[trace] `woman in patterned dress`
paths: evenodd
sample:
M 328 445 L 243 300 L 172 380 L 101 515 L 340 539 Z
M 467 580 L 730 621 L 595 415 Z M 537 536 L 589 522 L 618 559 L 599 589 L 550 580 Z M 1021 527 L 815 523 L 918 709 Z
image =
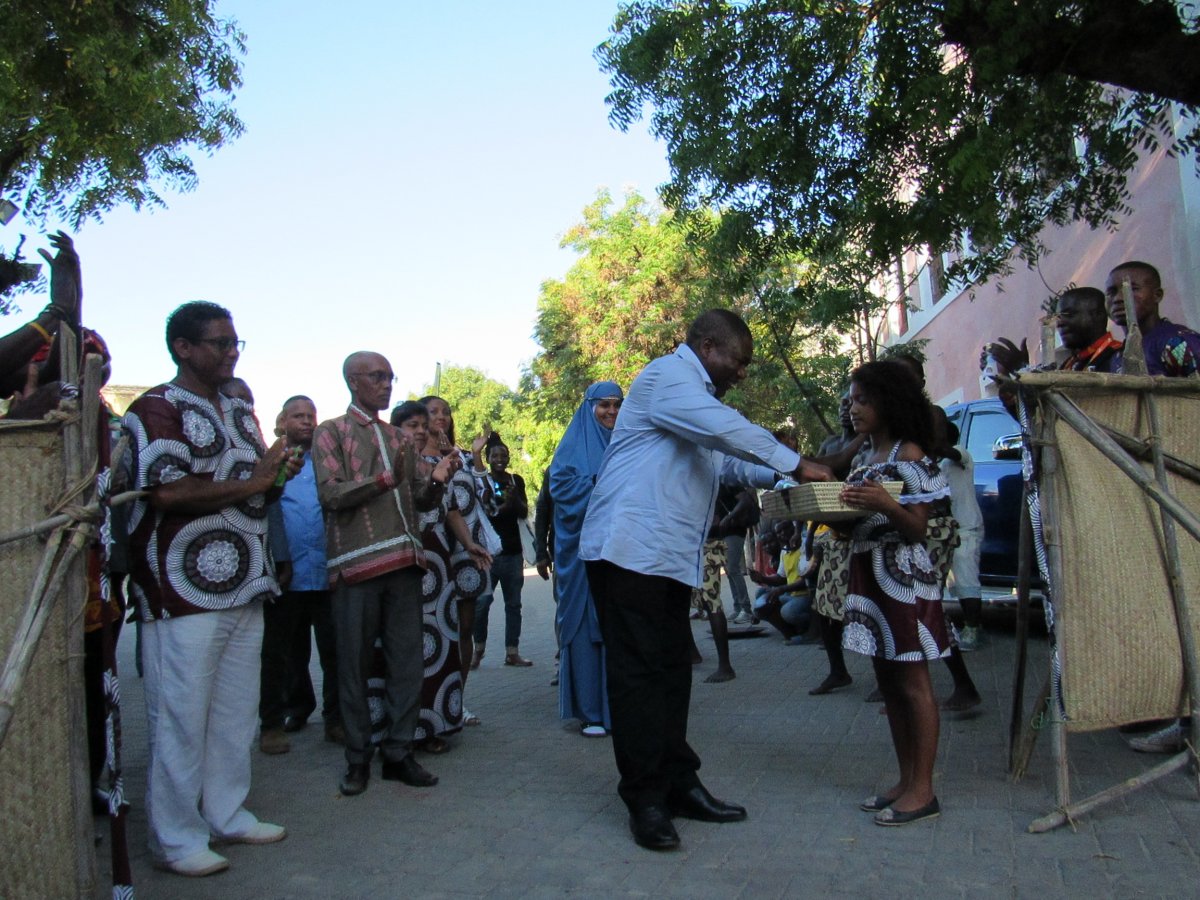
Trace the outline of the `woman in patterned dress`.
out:
M 464 689 L 474 654 L 473 630 L 475 615 L 475 600 L 490 590 L 490 561 L 481 567 L 460 542 L 451 553 L 447 571 L 457 616 L 462 685 Z M 447 494 L 454 494 L 454 504 L 475 544 L 481 547 L 498 547 L 499 542 L 491 528 L 480 499 L 482 480 L 488 476 L 480 455 L 491 433 L 486 430 L 473 441 L 471 451 L 457 449 L 463 460 L 462 468 L 456 471 Z M 443 398 L 428 394 L 419 400 L 427 408 L 429 419 L 429 433 L 423 453 L 426 460 L 435 464 L 446 454 L 456 450 L 455 426 L 451 409 Z M 463 720 L 465 725 L 479 725 L 481 720 L 464 707 Z
M 462 667 L 459 654 L 459 626 L 458 605 L 454 600 L 453 556 L 461 552 L 477 566 L 490 564 L 488 553 L 474 542 L 459 510 L 458 491 L 448 489 L 440 506 L 420 514 L 422 543 L 426 556 L 426 568 L 422 579 L 424 671 L 418 724 L 414 738 L 414 747 L 432 753 L 445 753 L 451 748 L 445 737 L 461 730 L 464 716 Z M 392 411 L 391 422 L 423 454 L 429 435 L 429 417 L 424 404 L 407 400 Z
M 841 494 L 844 503 L 870 513 L 852 525 L 848 591 L 844 607 L 843 647 L 872 657 L 899 764 L 900 778 L 890 789 L 861 803 L 863 810 L 876 812 L 877 825 L 901 825 L 938 815 L 941 808 L 933 792 L 932 775 L 939 734 L 938 708 L 931 683 L 927 662 L 948 655 L 950 645 L 941 607 L 941 592 L 954 541 L 954 525 L 949 513 L 949 488 L 939 469 L 923 448 L 934 446 L 933 421 L 920 384 L 906 366 L 885 360 L 861 366 L 851 374 L 851 419 L 856 433 L 868 435 Z M 897 480 L 904 482 L 900 500 L 892 498 L 880 482 Z

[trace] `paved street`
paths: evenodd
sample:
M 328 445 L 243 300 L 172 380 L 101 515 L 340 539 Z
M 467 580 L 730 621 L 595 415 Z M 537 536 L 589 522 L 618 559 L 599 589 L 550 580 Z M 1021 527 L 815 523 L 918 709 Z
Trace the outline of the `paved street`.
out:
M 1013 785 L 1005 773 L 1014 640 L 1004 616 L 989 622 L 990 644 L 967 659 L 986 702 L 977 716 L 944 716 L 935 780 L 944 811 L 940 819 L 903 828 L 879 828 L 856 805 L 895 777 L 886 719 L 863 699 L 872 686 L 867 659 L 847 653 L 855 684 L 826 697 L 807 695 L 827 670 L 820 646 L 785 646 L 774 633 L 732 642 L 736 681 L 712 686 L 702 679 L 716 667 L 706 625 L 693 623 L 705 662 L 696 668 L 689 737 L 705 763 L 701 775 L 715 795 L 747 805 L 749 821 L 724 826 L 677 820 L 684 847 L 675 853 L 654 854 L 633 845 L 616 789 L 610 741 L 582 738 L 575 724 L 560 722 L 552 677 L 554 645 L 549 587 L 530 572 L 525 583 L 523 653 L 537 662 L 529 670 L 502 666 L 502 607 L 497 599 L 490 653 L 468 684 L 467 705 L 484 723 L 453 738 L 453 752 L 421 759 L 442 781 L 426 791 L 379 780 L 377 763 L 367 793 L 353 799 L 340 797 L 341 748 L 323 742 L 319 719 L 292 738 L 292 752 L 271 758 L 254 751 L 254 784 L 248 805 L 259 817 L 286 825 L 290 836 L 278 845 L 229 847 L 230 871 L 195 881 L 152 869 L 145 847 L 145 730 L 141 686 L 132 666 L 132 627 L 122 648 L 126 786 L 131 802 L 130 843 L 139 898 L 256 898 L 616 897 L 757 898 L 818 896 L 1059 897 L 1197 896 L 1200 892 L 1200 807 L 1191 778 L 1179 773 L 1049 834 L 1026 834 L 1027 824 L 1054 806 L 1048 733 L 1040 737 L 1027 778 Z M 1130 752 L 1115 731 L 1071 737 L 1074 797 L 1084 797 L 1159 760 Z M 1033 641 L 1030 695 L 1040 681 L 1047 653 L 1044 637 Z M 949 690 L 949 675 L 938 665 L 934 682 L 943 697 Z

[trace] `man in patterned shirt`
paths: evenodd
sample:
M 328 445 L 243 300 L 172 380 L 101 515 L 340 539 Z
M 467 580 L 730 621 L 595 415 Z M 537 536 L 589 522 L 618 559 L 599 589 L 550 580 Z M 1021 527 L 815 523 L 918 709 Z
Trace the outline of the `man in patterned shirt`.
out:
M 378 413 L 389 406 L 394 376 L 389 361 L 378 353 L 358 352 L 347 357 L 342 371 L 352 399 L 345 415 L 321 423 L 313 435 L 312 456 L 316 474 L 318 498 L 325 512 L 327 560 L 338 664 L 338 686 L 348 768 L 338 787 L 346 797 L 363 793 L 369 779 L 372 731 L 367 696 L 367 674 L 376 640 L 381 640 L 386 666 L 385 697 L 386 729 L 381 742 L 382 778 L 420 787 L 432 786 L 439 780 L 416 761 L 411 751 L 418 718 L 424 665 L 422 646 L 422 581 L 425 559 L 417 511 L 431 509 L 441 502 L 444 485 L 463 463 L 455 450 L 433 468 L 419 460 L 400 430 L 379 419 Z
M 1200 367 L 1200 333 L 1170 321 L 1159 314 L 1159 306 L 1164 294 L 1158 269 L 1148 263 L 1128 260 L 1110 271 L 1106 286 L 1106 293 L 1111 316 L 1121 327 L 1128 330 L 1123 291 L 1123 284 L 1128 283 L 1138 326 L 1142 334 L 1143 348 L 1148 375 L 1187 377 L 1196 375 Z
M 238 339 L 229 311 L 213 303 L 193 302 L 179 307 L 168 319 L 165 340 L 178 372 L 172 381 L 148 390 L 131 405 L 123 424 L 130 435 L 136 486 L 149 494 L 134 505 L 130 515 L 130 594 L 142 623 L 145 690 L 150 748 L 146 802 L 152 854 L 160 866 L 182 875 L 203 876 L 228 868 L 228 860 L 209 849 L 209 842 L 271 843 L 287 836 L 282 826 L 261 822 L 242 806 L 250 788 L 252 742 L 256 725 L 263 599 L 279 593 L 267 541 L 266 500 L 282 467 L 290 478 L 300 464 L 288 456 L 281 440 L 267 450 L 250 406 L 220 393 L 220 386 L 230 379 L 244 343 Z

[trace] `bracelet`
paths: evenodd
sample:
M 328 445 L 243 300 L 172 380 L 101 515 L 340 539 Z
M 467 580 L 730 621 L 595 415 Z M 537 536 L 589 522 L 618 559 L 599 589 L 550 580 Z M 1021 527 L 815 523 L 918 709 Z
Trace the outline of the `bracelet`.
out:
M 45 342 L 50 343 L 53 339 L 52 335 L 42 326 L 35 320 L 28 323 L 28 325 L 41 335 Z
M 471 473 L 474 477 L 479 478 L 486 478 L 488 474 L 488 470 L 477 470 L 472 467 Z

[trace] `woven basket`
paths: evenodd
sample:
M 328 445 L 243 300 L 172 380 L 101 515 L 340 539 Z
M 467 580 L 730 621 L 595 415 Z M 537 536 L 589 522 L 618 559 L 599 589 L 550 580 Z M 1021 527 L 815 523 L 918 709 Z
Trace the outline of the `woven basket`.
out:
M 776 491 L 765 492 L 761 503 L 763 514 L 771 519 L 792 519 L 822 522 L 837 522 L 860 518 L 868 514 L 866 510 L 845 506 L 839 498 L 844 482 L 814 482 Z M 904 483 L 898 480 L 881 483 L 894 498 L 899 498 Z

